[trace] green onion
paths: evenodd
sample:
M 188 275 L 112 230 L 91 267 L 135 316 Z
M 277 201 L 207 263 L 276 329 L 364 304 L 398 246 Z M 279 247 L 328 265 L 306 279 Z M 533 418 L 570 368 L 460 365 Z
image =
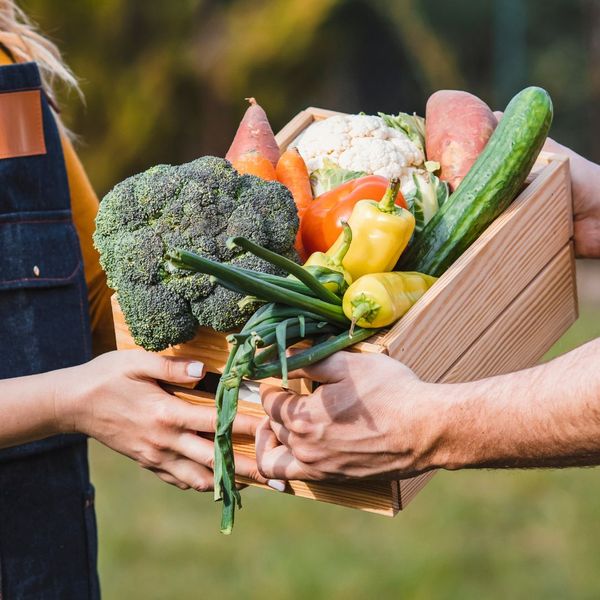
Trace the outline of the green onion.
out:
M 230 248 L 237 246 L 278 267 L 297 278 L 314 292 L 318 298 L 326 302 L 341 305 L 341 299 L 336 295 L 320 283 L 321 282 L 303 267 L 292 261 L 243 237 L 232 237 L 227 240 L 227 246 Z
M 323 342 L 308 349 L 295 354 L 287 359 L 287 369 L 291 371 L 309 366 L 326 358 L 332 354 L 356 343 L 367 339 L 379 331 L 378 329 L 367 329 L 357 328 L 351 338 L 348 334 L 348 330 L 335 337 Z M 261 379 L 281 376 L 281 365 L 277 362 L 271 362 L 255 370 L 253 377 L 255 379 Z
M 247 275 L 225 265 L 212 261 L 194 253 L 179 249 L 169 252 L 169 257 L 176 266 L 190 270 L 214 276 L 245 291 L 245 293 L 254 295 L 270 302 L 278 302 L 317 313 L 332 322 L 347 326 L 350 322 L 343 313 L 341 307 L 316 298 L 311 298 L 293 291 L 283 289 L 270 283 L 258 281 L 254 277 Z

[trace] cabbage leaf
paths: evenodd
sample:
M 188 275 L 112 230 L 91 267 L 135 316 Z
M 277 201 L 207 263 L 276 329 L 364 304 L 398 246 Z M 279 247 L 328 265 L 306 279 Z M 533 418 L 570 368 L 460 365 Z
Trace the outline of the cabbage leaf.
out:
M 367 172 L 345 170 L 329 159 L 325 159 L 322 167 L 314 171 L 310 174 L 310 180 L 314 198 L 320 195 L 335 188 L 348 181 L 367 175 Z

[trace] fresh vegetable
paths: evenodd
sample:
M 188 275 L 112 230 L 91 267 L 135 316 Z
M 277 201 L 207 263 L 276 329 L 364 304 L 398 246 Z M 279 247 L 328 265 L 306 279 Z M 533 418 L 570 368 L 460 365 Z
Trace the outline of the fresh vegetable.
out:
M 341 296 L 352 282 L 352 278 L 350 274 L 343 266 L 343 261 L 350 247 L 352 240 L 352 231 L 348 223 L 343 223 L 342 242 L 335 253 L 331 255 L 323 252 L 316 252 L 312 254 L 304 264 L 304 268 L 316 276 L 321 276 L 321 281 L 328 289 Z M 330 277 L 330 281 L 323 283 L 322 276 L 324 270 L 331 271 L 341 274 L 343 278 L 335 277 L 337 278 Z
M 278 180 L 288 188 L 292 194 L 298 211 L 299 218 L 302 219 L 305 212 L 311 205 L 313 201 L 312 189 L 306 164 L 298 152 L 296 148 L 288 148 L 281 156 L 277 164 L 276 172 Z M 306 259 L 306 253 L 303 244 L 300 230 L 298 230 L 295 246 L 302 260 Z
M 401 179 L 403 184 L 412 185 L 411 176 L 415 167 L 420 167 L 424 160 L 424 154 L 409 138 L 402 130 L 388 127 L 381 117 L 364 115 L 337 115 L 314 123 L 309 126 L 298 141 L 298 149 L 305 161 L 310 173 L 332 163 L 345 170 L 363 172 L 382 176 L 388 178 L 397 177 Z
M 400 185 L 399 179 L 392 179 L 383 197 L 379 202 L 365 199 L 356 203 L 348 222 L 352 232 L 352 241 L 342 263 L 354 280 L 365 274 L 385 272 L 392 270 L 409 241 L 415 228 L 415 218 L 409 211 L 396 205 L 395 201 Z M 343 234 L 327 252 L 331 257 L 336 255 L 344 241 Z
M 327 288 L 304 267 L 286 258 L 243 237 L 234 237 L 227 240 L 227 245 L 231 248 L 239 247 L 283 270 L 301 282 L 313 292 L 315 296 L 326 302 L 332 302 L 335 304 L 341 304 L 338 297 Z
M 380 112 L 378 115 L 388 127 L 397 129 L 405 133 L 408 138 L 414 143 L 425 156 L 425 119 L 415 114 L 411 115 L 410 114 L 401 112 L 397 115 L 388 115 Z
M 94 241 L 110 286 L 117 291 L 123 314 L 136 343 L 149 350 L 158 350 L 192 339 L 200 324 L 223 332 L 242 326 L 258 305 L 249 304 L 240 309 L 238 302 L 243 296 L 225 289 L 210 281 L 210 277 L 177 270 L 169 271 L 163 267 L 164 248 L 178 246 L 233 266 L 280 275 L 283 271 L 249 253 L 227 247 L 225 241 L 230 235 L 242 235 L 285 256 L 297 257 L 293 247 L 298 225 L 296 209 L 290 192 L 278 182 L 266 182 L 251 176 L 241 176 L 222 158 L 204 157 L 180 166 L 160 165 L 120 182 L 102 200 L 96 222 Z
M 441 165 L 440 178 L 448 183 L 452 192 L 456 189 L 486 145 L 497 124 L 497 120 L 490 108 L 481 99 L 464 91 L 442 90 L 431 95 L 426 106 L 426 150 L 428 160 L 437 161 Z
M 243 155 L 250 153 L 256 153 L 264 157 L 270 161 L 274 168 L 276 165 L 280 155 L 280 151 L 276 141 L 271 127 L 265 112 L 254 98 L 247 98 L 250 105 L 246 111 L 240 123 L 232 143 L 226 155 L 226 159 L 235 164 Z
M 408 207 L 415 217 L 416 224 L 414 229 L 417 233 L 421 231 L 425 225 L 429 222 L 448 198 L 449 194 L 448 184 L 440 179 L 432 173 L 425 171 L 419 171 L 412 174 L 415 186 L 413 190 L 405 196 Z
M 252 295 L 267 302 L 280 302 L 303 310 L 307 310 L 342 326 L 348 322 L 339 303 L 328 302 L 310 295 L 290 290 L 276 283 L 270 283 L 255 275 L 251 269 L 241 271 L 232 266 L 205 258 L 194 253 L 177 248 L 167 256 L 169 263 L 172 267 L 193 270 L 216 278 L 217 282 L 222 285 L 227 283 L 241 293 Z M 310 274 L 305 270 L 306 275 Z
M 256 152 L 249 152 L 242 155 L 231 163 L 232 165 L 240 175 L 253 175 L 267 181 L 274 181 L 278 180 L 276 171 L 271 162 L 264 156 Z
M 314 170 L 310 175 L 310 181 L 314 197 L 319 196 L 336 188 L 346 182 L 367 175 L 364 171 L 355 171 L 343 169 L 330 160 L 329 158 L 325 157 L 321 168 Z
M 358 341 L 366 339 L 375 331 L 371 329 L 358 329 L 351 338 L 348 329 L 349 323 L 338 304 L 330 303 L 265 282 L 262 275 L 250 271 L 242 272 L 230 265 L 220 264 L 184 250 L 174 249 L 167 255 L 173 268 L 190 270 L 217 278 L 218 284 L 249 294 L 257 295 L 260 299 L 272 303 L 263 306 L 250 318 L 240 333 L 229 336 L 232 348 L 216 393 L 217 421 L 215 440 L 215 499 L 223 501 L 221 531 L 227 535 L 232 531 L 236 507 L 241 507 L 241 498 L 235 484 L 235 468 L 231 434 L 238 403 L 239 388 L 244 378 L 259 380 L 267 377 L 280 376 L 286 386 L 288 371 L 308 366 Z M 289 265 L 265 249 L 257 247 L 243 237 L 228 240 L 229 247 L 238 245 L 272 261 L 274 265 Z M 320 339 L 336 335 L 288 359 L 286 349 L 303 339 Z M 289 275 L 300 276 L 309 289 L 318 289 L 318 280 L 310 282 L 310 272 L 298 273 L 298 265 L 291 263 Z M 257 354 L 258 347 L 263 350 Z
M 415 239 L 398 264 L 399 270 L 414 270 L 438 277 L 468 248 L 496 217 L 506 209 L 519 192 L 545 141 L 552 119 L 552 102 L 547 92 L 539 87 L 528 87 L 516 95 L 510 102 L 501 120 L 483 151 L 460 185 Z M 356 238 L 357 233 L 353 226 L 353 232 Z
M 367 199 L 378 200 L 382 199 L 388 187 L 388 180 L 381 176 L 371 175 L 349 181 L 335 189 L 317 198 L 303 216 L 300 229 L 304 248 L 308 253 L 325 252 L 335 243 L 342 231 L 344 222 L 348 221 L 356 202 Z M 398 206 L 408 207 L 400 191 L 398 193 L 395 201 Z
M 305 211 L 309 208 L 313 201 L 313 197 L 307 168 L 305 163 L 296 148 L 288 148 L 281 156 L 277 164 L 276 172 L 278 180 L 290 190 L 295 201 L 299 217 L 302 218 Z
M 424 274 L 413 272 L 388 272 L 363 275 L 350 286 L 344 295 L 343 302 L 343 309 L 346 316 L 352 321 L 351 332 L 356 324 L 364 328 L 376 328 L 385 327 L 393 323 L 403 316 L 435 282 L 436 278 Z

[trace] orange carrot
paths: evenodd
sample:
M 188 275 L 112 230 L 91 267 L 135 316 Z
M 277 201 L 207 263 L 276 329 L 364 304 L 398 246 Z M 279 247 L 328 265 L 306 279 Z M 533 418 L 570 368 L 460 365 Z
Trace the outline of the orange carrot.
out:
M 231 161 L 234 168 L 241 174 L 248 174 L 257 176 L 265 180 L 277 180 L 277 177 L 275 169 L 270 161 L 265 157 L 257 152 L 248 152 Z
M 296 148 L 288 148 L 281 156 L 277 164 L 276 171 L 278 180 L 288 188 L 292 194 L 300 217 L 302 217 L 307 208 L 311 205 L 313 198 L 308 171 L 305 163 Z
M 288 148 L 281 156 L 277 164 L 276 171 L 278 180 L 290 190 L 294 199 L 300 219 L 312 202 L 313 198 L 308 171 L 305 163 L 296 148 Z M 303 261 L 307 258 L 300 233 L 300 228 L 296 240 L 295 247 L 300 256 Z
M 259 153 L 270 161 L 275 168 L 280 155 L 280 152 L 271 127 L 265 112 L 254 98 L 247 98 L 250 104 L 242 119 L 230 148 L 226 155 L 226 159 L 233 163 L 240 159 L 241 156 L 251 152 Z

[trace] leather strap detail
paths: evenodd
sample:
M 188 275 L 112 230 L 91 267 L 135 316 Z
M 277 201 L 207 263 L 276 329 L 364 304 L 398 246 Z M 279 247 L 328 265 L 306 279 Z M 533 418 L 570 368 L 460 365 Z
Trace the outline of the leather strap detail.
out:
M 40 89 L 0 93 L 0 159 L 12 158 L 46 154 L 43 124 L 41 94 Z

